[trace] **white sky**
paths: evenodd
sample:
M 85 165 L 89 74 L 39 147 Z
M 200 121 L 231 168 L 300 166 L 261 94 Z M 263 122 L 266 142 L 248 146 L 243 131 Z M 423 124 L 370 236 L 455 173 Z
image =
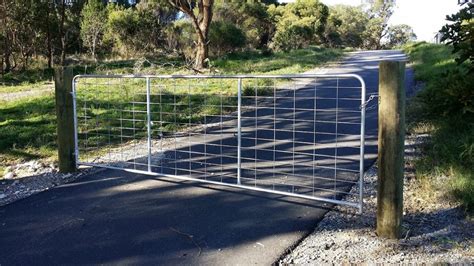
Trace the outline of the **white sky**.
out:
M 389 24 L 407 24 L 412 27 L 419 40 L 429 41 L 433 39 L 435 33 L 439 31 L 443 25 L 447 23 L 445 20 L 446 15 L 450 15 L 457 12 L 460 8 L 457 4 L 457 0 L 396 0 L 396 8 L 390 20 Z M 350 5 L 360 5 L 362 1 L 360 0 L 320 0 L 327 5 L 343 4 Z M 290 2 L 293 0 L 287 0 L 286 2 Z

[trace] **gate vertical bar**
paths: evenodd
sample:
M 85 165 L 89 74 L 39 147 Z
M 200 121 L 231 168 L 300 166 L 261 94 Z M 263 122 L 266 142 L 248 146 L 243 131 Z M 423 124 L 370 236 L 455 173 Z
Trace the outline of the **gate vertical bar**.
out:
M 78 137 L 78 126 L 77 111 L 76 84 L 76 77 L 74 77 L 72 81 L 72 92 L 71 90 L 72 97 L 73 113 L 74 133 L 74 152 L 76 167 L 76 169 L 79 161 L 79 156 Z
M 150 97 L 151 92 L 150 85 L 150 79 L 148 76 L 146 79 L 146 95 L 147 123 L 147 138 L 148 158 L 148 162 L 147 164 L 148 168 L 148 172 L 151 172 L 151 155 L 152 151 L 151 146 L 151 118 Z
M 238 104 L 237 102 L 238 108 L 237 131 L 237 142 L 238 140 L 237 149 L 237 184 L 241 185 L 241 104 L 242 98 L 241 100 L 242 94 L 242 80 L 240 77 L 238 80 Z
M 359 80 L 361 84 L 361 117 L 360 140 L 360 151 L 359 180 L 359 213 L 362 214 L 363 210 L 363 182 L 364 173 L 365 141 L 365 127 L 366 105 L 365 103 L 366 99 L 366 86 L 364 81 L 362 78 L 358 77 Z

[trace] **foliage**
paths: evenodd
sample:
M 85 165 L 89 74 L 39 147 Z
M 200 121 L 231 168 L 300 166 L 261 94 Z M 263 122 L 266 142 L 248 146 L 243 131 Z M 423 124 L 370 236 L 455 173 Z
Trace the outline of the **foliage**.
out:
M 138 53 L 153 52 L 158 50 L 162 47 L 166 40 L 163 33 L 164 27 L 171 23 L 175 13 L 168 8 L 161 8 L 157 3 L 149 2 L 142 2 L 137 5 L 135 9 L 127 8 L 117 5 L 109 5 L 108 11 L 107 28 L 107 40 L 113 44 L 115 52 L 125 55 L 129 55 Z
M 225 53 L 236 51 L 235 50 L 244 46 L 246 41 L 245 36 L 241 29 L 237 27 L 232 23 L 227 22 L 223 21 L 217 21 L 212 23 L 210 28 L 209 39 L 211 46 L 212 51 L 219 57 Z
M 342 26 L 342 20 L 336 16 L 331 12 L 326 25 L 324 35 L 324 40 L 327 46 L 330 47 L 338 47 L 342 45 L 343 43 L 341 38 L 341 34 L 338 29 Z
M 309 46 L 311 44 L 315 44 L 321 41 L 329 13 L 328 7 L 317 0 L 295 0 L 297 1 L 285 5 L 275 6 L 273 5 L 269 7 L 269 12 L 276 25 L 276 31 L 271 44 L 273 49 L 287 51 L 292 49 L 296 49 Z
M 454 23 L 443 26 L 441 33 L 443 33 L 442 41 L 448 40 L 447 44 L 452 44 L 454 48 L 452 53 L 458 53 L 456 60 L 459 64 L 461 64 L 466 61 L 468 61 L 470 65 L 470 70 L 472 74 L 474 69 L 473 65 L 474 61 L 474 37 L 473 33 L 474 29 L 474 20 L 473 18 L 474 4 L 468 3 L 467 7 L 463 8 L 457 13 L 447 17 L 446 19 Z
M 66 3 L 66 0 L 54 1 L 28 1 L 6 0 L 1 2 L 0 7 L 0 40 L 2 40 L 0 47 L 2 50 L 1 56 L 2 66 L 0 69 L 2 74 L 17 70 L 25 71 L 31 63 L 33 56 L 42 55 L 48 59 L 48 67 L 52 67 L 54 55 L 59 64 L 65 63 L 65 53 L 80 50 L 79 34 L 80 22 L 80 14 L 84 1 L 82 0 L 77 0 L 72 3 Z
M 155 56 L 160 54 L 181 55 L 197 69 L 202 67 L 215 56 L 246 50 L 251 51 L 256 49 L 268 54 L 277 51 L 287 51 L 306 47 L 316 44 L 328 47 L 351 47 L 376 49 L 381 47 L 380 40 L 386 33 L 386 22 L 392 12 L 393 0 L 386 4 L 374 3 L 365 11 L 362 7 L 338 6 L 329 8 L 317 0 L 298 0 L 294 2 L 283 4 L 275 0 L 235 0 L 231 1 L 219 0 L 144 0 L 135 5 L 129 5 L 127 0 L 120 0 L 113 2 L 102 0 L 82 0 L 28 1 L 4 0 L 0 5 L 0 24 L 5 27 L 0 27 L 0 54 L 2 79 L 11 79 L 7 72 L 14 71 L 14 76 L 26 71 L 38 71 L 34 68 L 51 68 L 55 65 L 77 64 L 82 55 L 87 51 L 97 60 L 97 54 L 102 58 L 133 57 Z
M 344 45 L 345 46 L 357 48 L 363 46 L 363 34 L 360 34 L 366 31 L 366 27 L 369 21 L 369 14 L 362 9 L 362 7 L 357 7 L 342 5 L 337 5 L 330 8 L 330 15 L 328 19 L 328 24 L 325 30 L 325 39 L 327 44 L 332 47 Z
M 387 46 L 392 47 L 403 45 L 416 40 L 416 36 L 412 28 L 408 25 L 404 24 L 400 24 L 400 25 L 389 26 L 387 34 L 388 41 Z
M 184 19 L 180 19 L 175 21 L 165 29 L 166 35 L 166 48 L 169 52 L 173 52 L 178 54 L 183 57 L 187 60 L 191 60 L 194 56 L 194 38 L 195 40 L 194 30 L 190 22 Z
M 425 87 L 416 97 L 414 101 L 420 106 L 414 115 L 413 123 L 429 125 L 434 129 L 430 132 L 433 138 L 425 150 L 426 156 L 416 164 L 418 177 L 432 178 L 445 175 L 449 178 L 443 189 L 448 188 L 452 195 L 459 199 L 464 205 L 468 211 L 474 211 L 474 93 L 472 86 L 474 79 L 468 72 L 468 68 L 466 63 L 460 65 L 456 64 L 454 57 L 451 53 L 453 48 L 449 46 L 420 43 L 407 45 L 404 49 L 414 66 L 416 80 L 424 81 Z
M 242 30 L 245 35 L 246 44 L 248 48 L 255 49 L 255 48 L 259 49 L 266 48 L 271 37 L 274 31 L 274 26 L 270 19 L 267 7 L 263 2 L 257 1 L 252 1 L 240 0 L 230 1 L 218 0 L 215 4 L 213 19 L 215 21 L 222 21 L 227 23 L 231 23 Z
M 388 21 L 393 13 L 393 10 L 395 6 L 395 0 L 389 0 L 387 1 L 374 1 L 371 5 L 369 9 L 369 14 L 370 20 L 369 20 L 365 31 L 363 34 L 364 44 L 364 48 L 379 50 L 382 46 L 382 40 L 387 34 Z
M 472 119 L 474 112 L 474 90 L 472 90 L 472 84 L 474 84 L 474 76 L 469 74 L 467 64 L 457 65 L 453 57 L 448 55 L 452 50 L 451 46 L 433 45 L 422 43 L 416 44 L 405 46 L 405 50 L 410 56 L 411 60 L 420 62 L 420 66 L 415 65 L 416 79 L 429 80 L 430 82 L 426 84 L 426 88 L 421 92 L 421 96 L 426 106 L 427 114 L 434 118 L 441 117 L 447 119 L 453 116 L 459 116 L 465 119 Z
M 131 48 L 135 46 L 135 40 L 134 36 L 135 36 L 138 30 L 137 26 L 139 17 L 132 9 L 126 9 L 119 6 L 109 6 L 108 16 L 107 23 L 107 34 L 106 38 L 108 42 L 115 43 L 114 47 L 119 50 L 116 52 L 123 53 L 128 53 Z
M 84 46 L 89 48 L 92 56 L 96 59 L 96 49 L 102 45 L 103 36 L 106 29 L 107 11 L 101 0 L 89 0 L 82 10 L 81 31 L 81 38 L 83 42 Z

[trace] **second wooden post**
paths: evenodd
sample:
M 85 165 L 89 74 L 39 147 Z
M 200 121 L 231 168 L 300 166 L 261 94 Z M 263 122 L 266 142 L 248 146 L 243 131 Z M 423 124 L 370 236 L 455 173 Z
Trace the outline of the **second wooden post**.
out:
M 379 236 L 387 238 L 399 238 L 401 231 L 401 226 L 403 214 L 403 189 L 404 167 L 404 149 L 405 127 L 405 90 L 404 86 L 405 68 L 404 62 L 394 61 L 382 61 L 379 66 L 379 95 L 380 99 L 378 125 L 379 125 L 378 140 L 378 177 L 377 200 L 377 220 L 376 231 Z
M 69 67 L 60 67 L 55 69 L 55 93 L 56 103 L 57 125 L 57 135 L 58 153 L 59 171 L 62 173 L 68 173 L 76 171 L 76 164 L 74 152 L 75 152 L 74 133 L 74 121 L 72 91 L 73 70 Z

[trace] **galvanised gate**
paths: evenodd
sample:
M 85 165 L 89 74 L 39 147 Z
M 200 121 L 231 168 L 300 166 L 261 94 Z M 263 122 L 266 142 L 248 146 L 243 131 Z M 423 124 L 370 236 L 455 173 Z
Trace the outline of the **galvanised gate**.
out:
M 102 167 L 239 188 L 346 205 L 362 209 L 363 178 L 364 162 L 365 84 L 360 76 L 349 74 L 307 74 L 301 75 L 266 75 L 206 76 L 156 75 L 133 76 L 123 75 L 77 75 L 73 81 L 76 159 L 79 165 Z M 346 200 L 344 196 L 349 194 L 353 195 L 356 200 Z M 350 192 L 355 185 L 357 193 Z

